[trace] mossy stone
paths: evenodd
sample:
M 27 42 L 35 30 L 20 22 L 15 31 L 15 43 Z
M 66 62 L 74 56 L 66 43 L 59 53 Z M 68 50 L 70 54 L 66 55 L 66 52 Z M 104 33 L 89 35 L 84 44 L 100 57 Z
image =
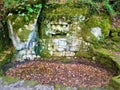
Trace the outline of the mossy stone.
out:
M 90 59 L 92 56 L 91 57 L 90 53 L 86 52 L 76 52 L 75 56 L 78 57 L 82 57 Z
M 110 56 L 115 63 L 116 63 L 117 67 L 119 70 L 118 72 L 120 72 L 120 56 L 116 55 L 112 55 L 114 56 Z
M 116 70 L 117 70 L 117 68 L 116 64 L 112 58 L 110 57 L 114 56 L 107 50 L 102 48 L 100 49 L 95 49 L 94 52 L 94 56 L 96 57 L 96 61 L 102 64 L 107 68 L 112 68 Z
M 50 58 L 51 56 L 48 49 L 43 49 L 41 53 L 40 51 L 40 56 L 43 58 Z
M 26 17 L 29 17 L 30 19 L 29 22 L 25 21 L 25 16 L 21 16 L 18 14 L 12 14 L 8 16 L 7 19 L 8 20 L 10 20 L 13 28 L 14 33 L 19 37 L 21 41 L 27 41 L 28 37 L 31 32 L 31 30 L 33 27 L 34 21 L 36 18 L 36 14 L 31 14 L 31 17 L 30 17 L 26 14 Z
M 111 85 L 114 89 L 115 90 L 120 90 L 120 75 L 119 75 L 115 77 L 113 77 L 110 81 L 110 87 Z
M 23 86 L 27 87 L 28 86 L 33 87 L 39 84 L 39 82 L 32 80 L 25 80 L 23 84 Z
M 54 86 L 54 90 L 74 90 L 74 88 L 72 87 L 68 87 L 63 85 L 55 84 Z
M 3 76 L 2 78 L 1 76 L 2 80 L 2 85 L 8 85 L 16 82 L 20 79 L 16 78 L 15 78 Z
M 86 24 L 89 28 L 100 27 L 102 30 L 102 32 L 104 36 L 108 36 L 110 32 L 110 28 L 111 28 L 109 17 L 105 16 L 101 16 L 93 15 L 92 16 L 91 15 L 89 19 L 86 23 Z
M 59 4 L 55 4 L 51 5 L 51 4 L 47 6 L 49 7 L 46 7 L 43 13 L 43 15 L 47 18 L 52 19 L 56 18 L 60 18 L 64 16 L 67 17 L 73 17 L 81 15 L 81 14 L 84 15 L 88 14 L 90 12 L 87 10 L 90 10 L 86 7 L 82 8 L 78 8 L 74 6 L 74 3 L 70 4 L 72 3 L 69 3 L 65 4 L 61 4 L 63 5 Z

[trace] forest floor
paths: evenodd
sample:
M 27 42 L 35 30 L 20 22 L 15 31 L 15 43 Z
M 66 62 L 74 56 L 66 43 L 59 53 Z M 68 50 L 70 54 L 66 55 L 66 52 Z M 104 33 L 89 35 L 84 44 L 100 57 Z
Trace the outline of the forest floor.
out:
M 114 16 L 112 23 L 112 27 L 115 27 L 120 28 L 120 16 L 116 16 L 115 18 Z
M 35 80 L 39 82 L 41 83 L 39 84 L 46 84 L 53 85 L 57 84 L 62 85 L 76 87 L 100 87 L 107 86 L 109 82 L 109 81 L 115 74 L 115 72 L 113 70 L 104 68 L 103 66 L 97 63 L 92 62 L 88 62 L 86 59 L 82 58 L 76 58 L 74 62 L 70 63 L 53 62 L 43 61 L 33 61 L 27 62 L 23 64 L 19 64 L 14 67 L 9 69 L 6 73 L 6 76 L 17 77 L 21 79 L 30 80 Z

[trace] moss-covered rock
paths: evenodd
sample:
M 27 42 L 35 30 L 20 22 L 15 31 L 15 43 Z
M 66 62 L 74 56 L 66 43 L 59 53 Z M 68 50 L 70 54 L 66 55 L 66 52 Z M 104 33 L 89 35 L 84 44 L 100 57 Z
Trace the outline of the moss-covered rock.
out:
M 33 87 L 39 84 L 39 82 L 32 80 L 25 80 L 23 84 L 24 87 L 31 86 L 29 87 Z
M 49 50 L 45 49 L 44 48 L 40 54 L 41 57 L 44 58 L 50 58 L 51 56 Z
M 3 77 L 0 77 L 1 78 L 2 78 L 2 85 L 8 85 L 16 82 L 20 79 L 16 78 L 15 78 L 3 76 Z
M 24 16 L 20 16 L 17 14 L 14 14 L 10 15 L 7 17 L 9 21 L 10 19 L 14 33 L 22 40 L 20 41 L 27 41 L 28 37 L 32 30 L 33 30 L 34 26 L 33 23 L 34 25 L 34 21 L 36 18 L 36 16 L 31 15 L 33 16 L 29 22 L 29 23 L 25 21 L 25 20 Z
M 86 26 L 90 27 L 88 28 L 100 27 L 102 30 L 103 35 L 105 36 L 109 36 L 111 25 L 110 26 L 110 21 L 109 16 L 103 16 L 105 15 L 101 16 L 93 15 L 92 16 L 91 15 L 86 23 Z
M 113 58 L 110 58 L 114 55 L 111 53 L 109 53 L 111 52 L 105 49 L 101 48 L 100 49 L 96 49 L 92 50 L 94 51 L 94 54 L 93 54 L 95 58 L 96 62 L 101 63 L 103 65 L 105 66 L 103 67 L 110 68 L 111 68 L 117 71 L 118 69 L 118 68 L 115 61 L 114 62 Z
M 11 53 L 3 54 L 2 53 L 2 57 L 5 57 L 1 59 L 3 60 L 0 61 L 0 76 L 4 76 L 4 75 L 6 71 L 7 70 L 11 67 L 15 66 L 14 65 L 12 61 L 11 60 L 14 54 L 14 49 Z
M 10 21 L 14 32 L 21 40 L 22 41 L 27 41 L 29 35 L 34 28 L 35 26 L 34 27 L 34 22 L 35 22 L 37 18 L 38 20 L 38 15 L 40 12 L 41 7 L 42 9 L 42 5 L 40 4 L 35 4 L 33 5 L 28 3 L 28 5 L 27 3 L 24 7 L 24 3 L 22 7 L 22 5 L 17 7 L 15 12 L 11 13 L 8 14 L 7 19 L 9 21 Z M 33 2 L 34 4 L 34 1 Z
M 82 8 L 78 8 L 74 6 L 74 3 L 70 4 L 72 3 L 67 3 L 69 4 L 62 4 L 64 5 L 58 4 L 51 4 L 47 6 L 46 7 L 44 10 L 43 14 L 44 16 L 45 17 L 49 19 L 54 19 L 59 18 L 64 16 L 65 17 L 71 18 L 72 17 L 78 16 L 82 14 L 83 15 L 85 15 L 89 13 L 88 10 L 88 8 L 86 7 Z
M 120 72 L 120 56 L 112 54 L 113 53 L 109 53 L 111 52 L 105 49 L 98 49 L 99 50 L 95 51 L 97 54 L 95 54 L 98 61 L 99 60 L 98 62 L 102 63 L 105 67 L 112 68 L 117 72 L 118 76 L 113 77 L 110 81 L 109 85 L 111 85 L 109 86 L 115 88 L 112 90 L 119 90 L 120 88 L 120 74 L 119 76 Z
M 109 57 L 113 58 L 112 59 L 116 64 L 118 69 L 118 73 L 120 73 L 120 56 L 116 55 L 113 55 Z
M 115 90 L 120 90 L 120 75 L 119 75 L 115 77 L 113 77 L 110 81 L 110 87 L 111 85 L 114 89 Z
M 91 56 L 89 52 L 76 52 L 75 56 L 78 57 L 82 57 L 90 59 L 92 58 L 92 54 Z

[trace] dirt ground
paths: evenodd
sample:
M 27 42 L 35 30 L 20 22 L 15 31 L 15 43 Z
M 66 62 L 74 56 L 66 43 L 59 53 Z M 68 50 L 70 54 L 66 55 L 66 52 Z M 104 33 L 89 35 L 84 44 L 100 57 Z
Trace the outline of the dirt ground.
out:
M 100 87 L 108 85 L 110 78 L 116 73 L 111 70 L 109 70 L 102 67 L 104 66 L 95 63 L 89 62 L 82 58 L 76 58 L 75 62 L 69 63 L 53 62 L 43 61 L 45 62 L 38 60 L 39 61 L 34 61 L 23 63 L 25 64 L 19 64 L 15 66 L 17 67 L 10 68 L 6 73 L 7 76 L 16 77 L 20 78 L 21 79 L 32 80 L 36 80 L 42 84 L 47 84 L 51 85 L 58 84 L 67 86 L 78 87 Z

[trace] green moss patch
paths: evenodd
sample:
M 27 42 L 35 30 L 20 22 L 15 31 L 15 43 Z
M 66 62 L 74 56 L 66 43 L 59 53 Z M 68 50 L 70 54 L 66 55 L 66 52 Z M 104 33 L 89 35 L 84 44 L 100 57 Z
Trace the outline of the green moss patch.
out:
M 46 8 L 44 10 L 43 15 L 47 18 L 59 18 L 64 16 L 67 17 L 80 16 L 78 15 L 84 14 L 82 15 L 88 14 L 88 8 L 87 7 L 81 8 L 74 7 L 74 4 L 70 6 L 67 4 L 60 5 L 58 4 L 55 4 L 51 5 L 46 6 Z
M 23 84 L 25 87 L 30 86 L 31 87 L 35 86 L 39 84 L 39 82 L 31 80 L 25 80 Z
M 27 40 L 28 37 L 31 31 L 26 28 L 25 25 L 29 27 L 29 28 L 31 28 L 27 25 L 31 23 L 32 25 L 34 22 L 35 17 L 36 19 L 36 15 L 33 14 L 32 16 L 33 16 L 30 20 L 30 22 L 29 23 L 25 21 L 25 17 L 23 16 L 19 16 L 18 14 L 15 14 L 11 15 L 7 17 L 9 21 L 10 20 L 11 21 L 14 33 L 16 33 L 18 36 L 18 38 L 19 36 L 22 41 Z
M 3 76 L 5 71 L 9 69 L 11 67 L 13 67 L 13 62 L 12 64 L 11 58 L 13 57 L 14 51 L 13 49 L 13 52 L 12 52 L 8 54 L 2 54 L 2 57 L 4 57 L 3 60 L 0 61 L 0 76 Z
M 8 85 L 16 82 L 20 79 L 16 78 L 8 77 L 4 76 L 6 77 L 1 77 L 0 78 L 2 78 L 2 85 Z
M 112 59 L 116 64 L 119 70 L 118 72 L 120 73 L 120 56 L 114 55 L 115 56 L 110 56 Z
M 102 48 L 100 49 L 96 49 L 92 51 L 94 51 L 93 56 L 94 54 L 95 59 L 97 62 L 103 64 L 101 65 L 105 65 L 103 66 L 110 69 L 114 69 L 116 72 L 118 69 L 118 68 L 115 61 L 110 57 L 114 56 L 107 50 Z
M 102 15 L 104 16 L 93 15 L 91 16 L 90 17 L 86 23 L 86 24 L 89 28 L 100 27 L 102 29 L 102 33 L 106 36 L 108 36 L 110 32 L 110 28 L 111 28 L 109 16 L 106 16 Z
M 78 52 L 74 55 L 77 57 L 82 57 L 86 58 L 91 59 L 92 56 L 91 56 L 89 52 Z
M 96 59 L 100 61 L 99 62 L 103 64 L 107 67 L 112 68 L 114 68 L 115 72 L 116 70 L 119 75 L 120 73 L 120 56 L 111 54 L 108 50 L 104 49 L 98 49 L 97 52 L 95 51 L 97 54 L 96 55 L 98 56 L 95 56 L 99 59 Z M 119 90 L 120 88 L 120 75 L 113 77 L 110 81 L 110 86 L 114 88 L 113 90 Z
M 114 89 L 115 90 L 120 90 L 120 75 L 117 76 L 112 78 L 110 82 L 110 87 L 111 85 Z

